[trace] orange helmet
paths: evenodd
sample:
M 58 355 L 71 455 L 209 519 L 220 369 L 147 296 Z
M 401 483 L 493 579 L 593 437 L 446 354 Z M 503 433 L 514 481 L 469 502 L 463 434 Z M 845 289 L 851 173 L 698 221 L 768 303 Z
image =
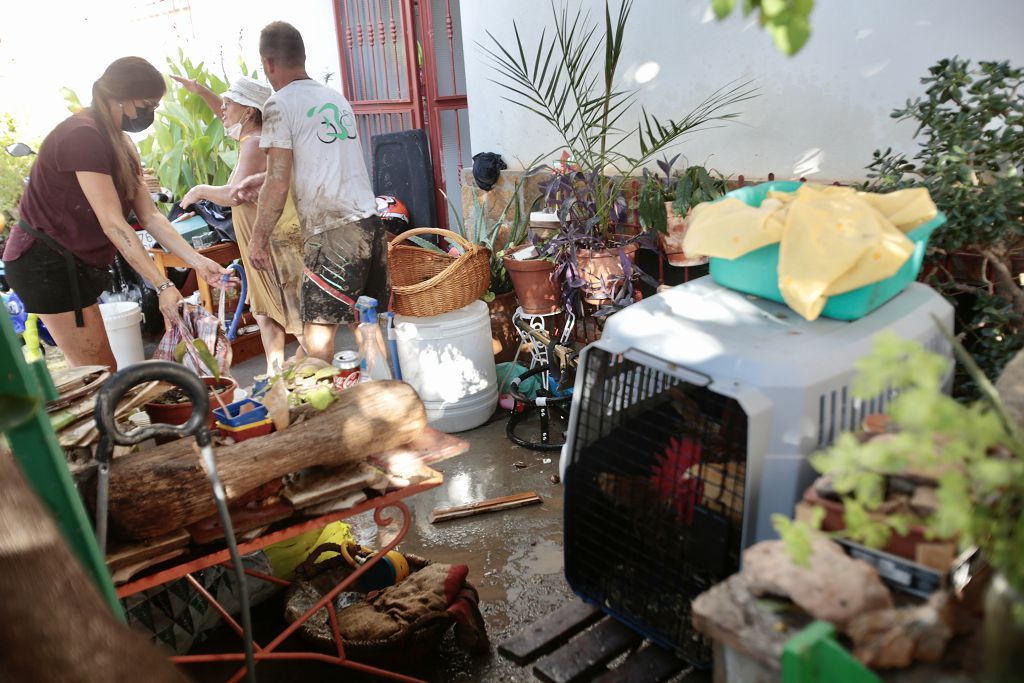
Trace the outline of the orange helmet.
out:
M 400 200 L 393 196 L 382 195 L 376 197 L 376 207 L 378 213 L 385 223 L 390 229 L 393 225 L 401 230 L 404 230 L 411 226 L 410 213 L 404 203 Z M 400 221 L 405 225 L 396 225 L 395 221 Z

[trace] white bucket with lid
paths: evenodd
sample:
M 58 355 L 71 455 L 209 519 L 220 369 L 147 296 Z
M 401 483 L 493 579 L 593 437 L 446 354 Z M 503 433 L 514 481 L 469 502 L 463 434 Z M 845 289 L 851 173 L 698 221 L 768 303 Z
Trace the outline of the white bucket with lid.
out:
M 140 306 L 134 302 L 126 302 L 122 301 L 103 303 L 99 304 L 108 339 L 119 369 L 145 360 L 141 328 L 143 317 Z
M 437 316 L 425 317 L 395 316 L 397 344 L 403 379 L 415 388 L 424 404 L 430 426 L 444 432 L 457 432 L 475 428 L 485 423 L 494 412 L 498 398 L 498 387 L 491 339 L 490 318 L 487 305 L 478 299 L 464 308 Z

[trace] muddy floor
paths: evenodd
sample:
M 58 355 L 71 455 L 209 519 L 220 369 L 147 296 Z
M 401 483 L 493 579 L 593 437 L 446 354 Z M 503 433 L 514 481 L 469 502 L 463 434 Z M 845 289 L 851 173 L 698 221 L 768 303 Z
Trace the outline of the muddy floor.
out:
M 506 438 L 504 414 L 497 414 L 487 425 L 458 435 L 471 445 L 466 453 L 434 465 L 444 476 L 444 485 L 409 499 L 412 526 L 398 549 L 438 562 L 468 564 L 470 581 L 477 587 L 492 647 L 487 654 L 470 657 L 458 650 L 450 633 L 443 643 L 437 656 L 428 661 L 404 662 L 397 658 L 389 667 L 428 681 L 536 681 L 529 669 L 522 669 L 497 654 L 496 646 L 525 626 L 546 615 L 574 597 L 563 575 L 562 485 L 551 480 L 558 472 L 558 453 L 533 451 L 517 446 Z M 375 678 L 321 663 L 266 663 L 258 665 L 259 681 L 369 681 Z M 437 507 L 448 507 L 528 491 L 540 494 L 543 504 L 433 524 L 429 515 Z M 254 609 L 254 623 L 258 641 L 268 642 L 285 626 L 283 598 L 280 594 Z M 361 543 L 379 547 L 394 537 L 395 528 L 378 528 L 369 513 L 350 520 Z M 192 652 L 238 651 L 239 638 L 223 627 Z M 223 681 L 237 666 L 203 665 L 188 668 L 198 681 Z M 258 358 L 232 369 L 243 387 L 262 369 Z M 301 649 L 304 643 L 294 638 L 289 649 Z M 673 680 L 696 680 L 680 675 Z
M 434 465 L 444 476 L 444 485 L 409 499 L 411 530 L 398 548 L 439 562 L 468 564 L 470 581 L 477 587 L 492 647 L 490 654 L 472 657 L 460 653 L 449 634 L 435 660 L 401 668 L 406 673 L 432 681 L 533 681 L 532 674 L 517 667 L 495 653 L 496 645 L 526 625 L 551 612 L 573 596 L 563 576 L 562 535 L 562 487 L 550 479 L 558 470 L 558 455 L 522 449 L 506 439 L 504 417 L 498 417 L 485 426 L 459 435 L 471 445 L 466 453 Z M 429 516 L 434 508 L 451 506 L 532 490 L 544 499 L 540 505 L 432 524 Z M 374 680 L 324 664 L 265 663 L 259 665 L 260 681 L 332 680 Z M 282 597 L 277 596 L 253 610 L 258 639 L 262 632 L 264 642 L 284 626 Z M 394 536 L 395 528 L 378 529 L 369 513 L 351 520 L 360 541 L 377 547 Z M 217 652 L 238 644 L 237 636 L 221 628 L 193 652 Z M 223 680 L 228 667 L 203 665 L 190 667 L 189 672 L 201 681 Z

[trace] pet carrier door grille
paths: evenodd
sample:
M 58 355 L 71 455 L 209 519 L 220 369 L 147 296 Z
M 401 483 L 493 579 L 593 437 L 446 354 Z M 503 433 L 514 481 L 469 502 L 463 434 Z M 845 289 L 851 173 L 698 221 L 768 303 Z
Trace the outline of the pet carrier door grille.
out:
M 736 400 L 593 346 L 585 357 L 576 434 L 566 472 L 565 541 L 566 576 L 575 591 L 692 662 L 708 664 L 711 650 L 691 626 L 691 600 L 699 593 L 738 570 L 742 543 L 747 452 L 747 416 Z

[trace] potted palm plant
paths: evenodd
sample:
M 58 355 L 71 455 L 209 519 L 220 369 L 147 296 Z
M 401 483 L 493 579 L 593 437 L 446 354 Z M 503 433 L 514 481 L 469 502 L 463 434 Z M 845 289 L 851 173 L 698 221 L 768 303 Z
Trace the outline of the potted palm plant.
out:
M 637 235 L 627 227 L 623 187 L 629 177 L 696 129 L 737 117 L 734 106 L 755 96 L 748 83 L 731 83 L 713 92 L 682 118 L 662 120 L 642 109 L 634 124 L 626 123 L 637 93 L 617 85 L 616 78 L 633 1 L 622 0 L 614 17 L 606 0 L 603 33 L 587 14 L 552 3 L 553 36 L 546 29 L 538 36 L 536 49 L 525 48 L 518 26 L 513 22 L 515 45 L 507 48 L 493 34 L 484 50 L 509 94 L 508 101 L 534 112 L 559 133 L 565 151 L 578 170 L 567 173 L 555 173 L 546 195 L 562 220 L 563 231 L 544 245 L 544 252 L 554 258 L 565 302 L 572 305 L 582 288 L 589 290 L 593 299 L 595 283 L 621 302 L 629 299 L 632 281 L 641 276 L 628 255 L 640 246 L 654 247 L 651 235 Z M 609 291 L 609 275 L 622 280 L 617 292 Z M 606 274 L 589 266 L 596 261 L 604 261 Z

